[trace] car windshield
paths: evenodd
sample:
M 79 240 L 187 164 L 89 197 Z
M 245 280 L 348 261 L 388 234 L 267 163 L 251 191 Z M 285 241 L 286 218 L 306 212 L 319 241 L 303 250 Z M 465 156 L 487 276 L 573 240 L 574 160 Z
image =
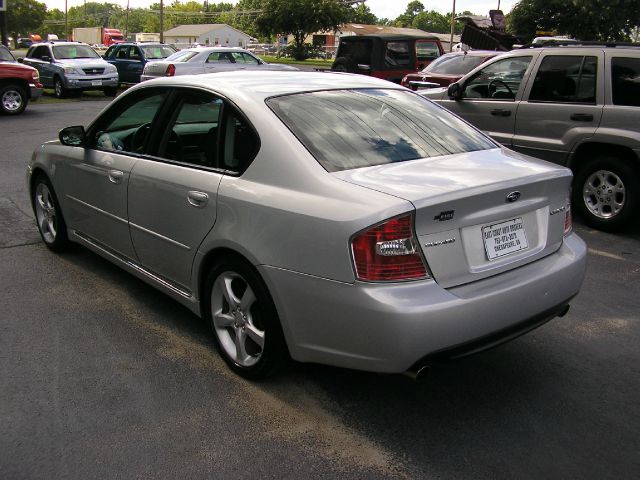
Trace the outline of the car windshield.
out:
M 65 59 L 88 58 L 100 58 L 98 54 L 90 47 L 86 45 L 77 44 L 79 45 L 61 45 L 53 47 L 53 54 L 56 59 Z
M 15 59 L 9 50 L 5 47 L 0 45 L 0 61 L 11 61 L 11 62 L 15 61 Z
M 187 62 L 199 53 L 199 51 L 189 50 L 184 50 L 174 53 L 165 59 L 168 61 L 175 62 Z
M 142 48 L 144 55 L 147 60 L 156 59 L 163 59 L 168 57 L 176 53 L 175 49 L 169 46 L 163 45 L 155 45 L 151 46 L 143 46 Z
M 467 55 L 445 55 L 436 60 L 422 70 L 422 73 L 426 73 L 442 75 L 464 75 L 483 62 L 487 58 L 483 56 Z
M 337 171 L 438 156 L 495 148 L 496 146 L 490 139 L 438 106 L 411 92 L 389 89 L 358 89 L 305 93 L 274 97 L 267 100 L 267 104 L 323 166 L 329 171 Z

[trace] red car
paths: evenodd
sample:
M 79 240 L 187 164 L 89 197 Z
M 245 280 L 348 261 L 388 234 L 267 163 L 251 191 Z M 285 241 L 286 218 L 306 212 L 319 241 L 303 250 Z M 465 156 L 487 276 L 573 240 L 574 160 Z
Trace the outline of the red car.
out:
M 39 81 L 39 73 L 35 68 L 18 63 L 15 59 L 10 51 L 4 45 L 0 45 L 0 112 L 10 115 L 16 115 L 22 113 L 26 107 L 30 99 L 36 99 L 42 95 L 42 85 Z
M 416 90 L 421 87 L 425 88 L 434 87 L 445 87 L 457 81 L 463 76 L 479 65 L 503 52 L 495 51 L 476 50 L 464 52 L 454 52 L 443 55 L 436 59 L 420 72 L 407 74 L 401 81 L 401 85 Z

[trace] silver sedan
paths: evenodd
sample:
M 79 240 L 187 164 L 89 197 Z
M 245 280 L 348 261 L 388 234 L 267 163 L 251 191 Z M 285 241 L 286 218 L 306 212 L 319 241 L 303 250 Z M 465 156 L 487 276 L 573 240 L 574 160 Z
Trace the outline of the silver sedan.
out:
M 433 362 L 474 353 L 522 334 L 565 312 L 584 278 L 586 247 L 572 230 L 569 200 L 570 170 L 507 150 L 439 106 L 398 85 L 359 75 L 306 72 L 247 72 L 160 79 L 139 84 L 121 95 L 88 126 L 63 128 L 59 139 L 37 147 L 28 169 L 28 185 L 41 238 L 50 250 L 60 251 L 76 241 L 178 300 L 210 323 L 219 352 L 232 370 L 251 379 L 270 374 L 289 359 L 381 372 L 413 372 Z
M 161 61 L 147 63 L 141 76 L 141 81 L 159 77 L 195 74 L 214 73 L 235 70 L 278 70 L 297 71 L 297 68 L 282 64 L 268 64 L 248 51 L 240 48 L 224 47 L 198 47 L 181 50 Z

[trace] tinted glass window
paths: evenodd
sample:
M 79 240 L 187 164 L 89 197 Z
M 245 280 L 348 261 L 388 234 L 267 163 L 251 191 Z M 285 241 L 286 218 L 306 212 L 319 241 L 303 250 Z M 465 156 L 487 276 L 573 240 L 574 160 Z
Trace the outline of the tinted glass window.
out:
M 495 144 L 489 139 L 440 107 L 413 93 L 398 90 L 362 89 L 306 93 L 272 98 L 266 102 L 269 106 L 323 166 L 329 171 L 336 171 L 486 149 L 495 148 Z
M 409 42 L 405 41 L 400 42 L 387 42 L 385 46 L 385 64 L 388 66 L 407 66 L 411 64 L 411 60 L 409 52 Z
M 0 60 L 5 61 L 14 61 L 14 59 L 12 55 L 9 50 L 5 47 L 1 45 L 0 46 Z
M 159 156 L 171 160 L 192 164 L 214 167 L 216 163 L 221 135 L 220 128 L 220 121 L 223 104 L 222 100 L 202 92 L 185 91 L 180 101 L 169 125 L 168 132 L 163 138 L 159 152 Z
M 156 59 L 161 59 L 166 58 L 175 53 L 175 49 L 169 46 L 161 45 L 155 45 L 151 46 L 143 46 L 142 49 L 144 56 L 147 60 Z
M 55 58 L 59 59 L 92 58 L 100 58 L 98 54 L 90 47 L 86 45 L 79 44 L 77 45 L 64 45 L 54 46 L 52 50 Z
M 183 50 L 175 53 L 166 58 L 167 60 L 173 62 L 187 62 L 194 57 L 199 53 L 201 53 L 197 51 Z
M 231 52 L 212 52 L 208 57 L 206 63 L 235 63 L 235 60 Z
M 113 55 L 114 51 L 114 50 L 118 47 L 114 45 L 114 46 L 109 47 L 105 53 L 105 57 L 110 57 Z
M 486 57 L 469 55 L 456 55 L 448 56 L 446 55 L 433 62 L 422 71 L 423 73 L 427 73 L 443 75 L 464 75 L 483 62 Z
M 40 46 L 35 48 L 34 47 L 33 51 L 29 52 L 30 54 L 26 55 L 30 58 L 33 58 L 40 59 L 44 56 L 50 56 L 49 50 L 47 46 Z
M 612 79 L 612 87 L 613 103 L 617 105 L 640 106 L 640 58 L 631 58 L 615 57 L 611 59 Z
M 237 63 L 255 65 L 259 64 L 259 63 L 258 59 L 249 54 L 241 52 L 231 52 L 236 64 Z
M 433 41 L 428 41 L 420 40 L 416 42 L 416 57 L 418 61 L 425 61 L 432 60 L 440 56 L 440 51 L 437 43 Z
M 349 57 L 356 64 L 361 64 L 370 65 L 371 63 L 372 44 L 371 40 L 360 39 L 355 41 L 342 41 L 339 48 L 338 57 Z
M 522 57 L 508 58 L 496 61 L 476 73 L 465 86 L 464 95 L 465 98 L 479 98 L 507 100 L 513 101 L 518 93 L 524 74 L 528 66 L 531 61 L 532 57 Z
M 534 101 L 564 103 L 595 103 L 597 57 L 569 56 L 559 56 L 548 56 L 543 59 L 534 81 L 529 100 Z
M 149 90 L 136 95 L 128 102 L 122 104 L 118 103 L 98 120 L 93 128 L 93 140 L 89 142 L 98 149 L 139 153 L 145 151 L 146 141 L 150 132 L 150 126 L 167 94 L 165 91 Z

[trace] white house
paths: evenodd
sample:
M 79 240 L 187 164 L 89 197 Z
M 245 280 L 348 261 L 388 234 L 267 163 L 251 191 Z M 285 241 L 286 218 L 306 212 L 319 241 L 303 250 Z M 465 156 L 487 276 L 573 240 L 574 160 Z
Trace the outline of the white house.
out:
M 172 44 L 179 48 L 186 48 L 196 44 L 204 46 L 214 46 L 216 45 L 234 47 L 241 47 L 245 48 L 251 37 L 251 36 L 226 24 L 197 24 L 193 25 L 180 25 L 164 32 L 164 43 Z

